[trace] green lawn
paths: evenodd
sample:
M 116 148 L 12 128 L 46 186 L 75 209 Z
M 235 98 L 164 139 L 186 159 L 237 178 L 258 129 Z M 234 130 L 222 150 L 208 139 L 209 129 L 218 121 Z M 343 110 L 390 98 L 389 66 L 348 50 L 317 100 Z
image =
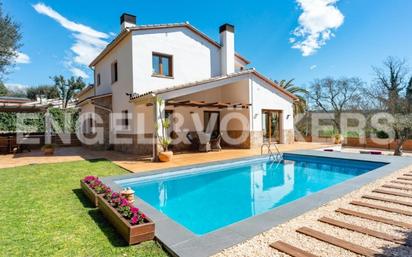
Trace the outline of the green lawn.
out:
M 79 180 L 87 175 L 93 175 L 104 176 L 122 174 L 127 172 L 108 161 L 99 160 L 97 161 L 83 161 L 55 164 L 30 165 L 16 168 L 0 169 L 0 183 L 1 187 L 0 200 L 0 255 L 7 256 L 105 256 L 167 256 L 155 242 L 148 242 L 135 246 L 127 246 L 118 234 L 105 220 L 101 213 L 96 209 L 92 208 L 90 204 L 79 189 Z

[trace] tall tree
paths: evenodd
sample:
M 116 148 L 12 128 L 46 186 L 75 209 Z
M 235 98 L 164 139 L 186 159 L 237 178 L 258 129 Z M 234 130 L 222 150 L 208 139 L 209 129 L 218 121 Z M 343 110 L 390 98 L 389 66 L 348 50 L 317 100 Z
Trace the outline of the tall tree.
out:
M 408 71 L 407 67 L 406 60 L 393 57 L 387 57 L 383 63 L 383 67 L 372 67 L 376 75 L 376 84 L 378 92 L 384 92 L 384 94 L 377 94 L 381 96 L 380 102 L 383 102 L 386 107 L 390 113 L 396 113 L 402 110 L 398 110 L 399 104 L 400 95 L 407 85 L 407 75 Z
M 408 80 L 408 69 L 406 61 L 393 57 L 388 57 L 383 63 L 383 67 L 379 68 L 373 67 L 376 74 L 376 82 L 372 88 L 377 99 L 382 103 L 383 109 L 393 116 L 393 120 L 389 124 L 395 132 L 395 139 L 396 145 L 394 155 L 402 155 L 402 148 L 407 139 L 412 136 L 412 117 L 410 105 L 412 97 L 412 78 Z
M 341 131 L 340 122 L 341 114 L 345 111 L 351 111 L 359 109 L 360 104 L 362 101 L 362 90 L 364 86 L 364 82 L 358 78 L 343 78 L 341 79 L 326 78 L 319 80 L 315 80 L 311 85 L 309 91 L 310 92 L 309 97 L 314 103 L 314 108 L 325 112 L 334 113 L 334 117 L 332 120 L 335 129 L 339 134 Z
M 411 113 L 412 111 L 412 76 L 409 81 L 408 86 L 406 92 L 406 97 L 408 108 L 408 112 Z
M 308 94 L 307 90 L 294 84 L 294 79 L 292 79 L 288 81 L 286 80 L 282 80 L 279 82 L 275 80 L 274 82 L 289 92 L 295 95 L 299 98 L 299 101 L 294 103 L 294 114 L 304 113 L 306 110 L 307 105 L 306 98 Z
M 8 95 L 8 91 L 7 87 L 3 84 L 4 83 L 0 81 L 0 96 L 6 96 Z
M 55 84 L 54 85 L 58 91 L 59 92 L 59 96 L 62 101 L 62 108 L 67 108 L 67 106 L 69 102 L 74 96 L 77 93 L 85 87 L 85 83 L 81 77 L 74 78 L 76 77 L 72 77 L 66 80 L 62 75 L 59 76 L 55 76 L 51 79 L 53 80 Z
M 21 38 L 20 27 L 17 23 L 13 21 L 11 17 L 3 14 L 2 8 L 2 4 L 0 1 L 0 80 L 7 72 L 7 67 L 13 65 L 14 60 L 17 56 L 17 51 L 21 46 L 20 42 Z

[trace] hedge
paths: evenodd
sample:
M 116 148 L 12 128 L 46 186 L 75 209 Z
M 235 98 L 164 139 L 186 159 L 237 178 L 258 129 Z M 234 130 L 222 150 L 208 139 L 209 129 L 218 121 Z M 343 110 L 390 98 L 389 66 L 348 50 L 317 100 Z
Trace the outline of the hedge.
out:
M 62 131 L 66 122 L 68 132 L 74 133 L 76 129 L 76 121 L 78 120 L 79 114 L 78 109 L 73 108 L 69 109 L 49 108 L 49 112 L 53 120 L 57 126 L 53 126 L 53 131 L 57 133 Z M 16 132 L 17 117 L 17 113 L 4 112 L 0 112 L 0 133 Z M 28 117 L 32 117 L 34 119 L 25 119 L 24 124 L 32 127 L 37 129 L 34 131 L 22 131 L 25 132 L 45 132 L 45 113 L 30 113 Z M 67 120 L 65 119 L 65 115 L 67 115 Z

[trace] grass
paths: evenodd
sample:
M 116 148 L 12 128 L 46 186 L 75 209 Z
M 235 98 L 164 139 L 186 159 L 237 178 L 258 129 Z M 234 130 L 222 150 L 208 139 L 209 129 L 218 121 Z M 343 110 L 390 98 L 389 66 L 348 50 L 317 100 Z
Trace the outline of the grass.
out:
M 0 253 L 10 256 L 137 256 L 167 256 L 155 242 L 148 242 L 135 246 L 127 246 L 125 242 L 105 220 L 100 212 L 92 207 L 79 188 L 79 180 L 87 175 L 107 176 L 126 173 L 127 172 L 108 161 L 102 160 L 95 161 L 82 161 L 54 164 L 32 165 L 14 168 L 0 169 L 0 183 L 1 187 L 0 200 Z

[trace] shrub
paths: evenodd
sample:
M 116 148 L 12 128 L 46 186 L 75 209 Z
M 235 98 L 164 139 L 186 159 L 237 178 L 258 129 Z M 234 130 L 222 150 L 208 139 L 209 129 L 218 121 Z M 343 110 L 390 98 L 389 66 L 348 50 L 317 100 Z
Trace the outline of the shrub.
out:
M 381 131 L 377 131 L 376 134 L 377 138 L 381 139 L 385 139 L 389 138 L 389 136 L 385 131 L 379 130 Z

